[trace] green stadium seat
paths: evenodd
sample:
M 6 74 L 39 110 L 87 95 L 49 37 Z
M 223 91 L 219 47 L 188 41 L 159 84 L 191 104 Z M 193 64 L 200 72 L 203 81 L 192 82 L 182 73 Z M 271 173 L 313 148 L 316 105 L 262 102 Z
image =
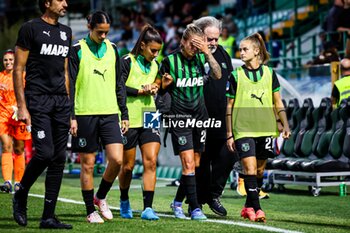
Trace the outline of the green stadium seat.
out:
M 303 105 L 304 110 L 299 110 L 296 116 L 297 119 L 302 119 L 300 122 L 301 127 L 304 127 L 305 131 L 303 135 L 298 134 L 299 137 L 303 136 L 301 141 L 300 149 L 299 158 L 295 158 L 291 157 L 286 160 L 282 162 L 282 166 L 280 166 L 280 169 L 287 170 L 295 171 L 299 171 L 303 170 L 302 164 L 308 168 L 312 165 L 311 167 L 313 167 L 312 161 L 315 157 L 312 152 L 312 147 L 316 137 L 317 133 L 321 134 L 330 124 L 330 114 L 332 106 L 330 98 L 323 98 L 319 108 L 315 109 L 312 108 L 312 102 L 306 98 Z M 313 123 L 311 128 L 308 124 L 310 121 L 310 114 L 312 117 L 312 121 Z M 304 120 L 302 117 L 304 113 Z M 310 128 L 307 130 L 305 129 Z
M 322 158 L 328 155 L 329 151 L 330 143 L 333 135 L 336 130 L 336 123 L 339 119 L 339 109 L 337 108 L 338 109 L 334 109 L 331 114 L 331 120 L 332 124 L 330 129 L 327 130 L 320 136 L 319 141 L 317 145 L 316 150 L 314 150 L 314 153 L 317 157 Z
M 312 113 L 314 109 L 313 103 L 311 98 L 306 98 L 308 99 L 305 99 L 302 107 L 300 108 L 296 114 L 297 121 L 300 122 L 300 128 L 295 140 L 294 149 L 294 153 L 299 157 L 305 157 L 307 156 L 303 154 L 302 149 L 302 142 L 306 132 L 313 127 L 314 121 L 313 123 Z M 311 149 L 312 144 L 311 142 L 310 147 Z
M 314 150 L 316 150 L 317 145 L 320 137 L 323 134 L 327 127 L 329 128 L 331 125 L 330 119 L 330 115 L 332 107 L 331 99 L 327 97 L 322 99 L 319 107 L 313 111 L 312 115 L 313 121 L 314 122 L 312 128 L 311 128 L 305 132 L 301 145 L 300 150 L 302 157 L 307 157 L 311 155 Z
M 136 173 L 143 174 L 144 169 L 143 165 L 139 165 L 137 171 L 136 169 Z M 134 170 L 135 170 L 135 169 L 134 168 Z
M 175 171 L 175 167 L 170 167 L 166 175 L 166 178 L 175 178 L 174 175 Z
M 286 157 L 282 158 L 278 157 L 279 158 L 272 159 L 268 159 L 266 166 L 266 169 L 270 170 L 273 169 L 279 169 L 283 170 L 286 169 L 285 164 L 289 159 L 291 159 L 290 157 Z
M 177 167 L 175 171 L 174 178 L 179 179 L 181 178 L 182 172 L 182 167 Z
M 162 172 L 163 166 L 157 166 L 156 171 L 156 176 L 159 177 Z
M 139 168 L 141 165 L 137 164 L 135 164 L 134 167 L 133 171 L 133 175 L 134 175 L 138 172 Z
M 346 115 L 347 117 L 345 123 L 345 133 L 343 145 L 343 154 L 348 158 L 350 158 L 350 98 L 347 99 Z
M 340 118 L 339 119 L 336 123 L 336 129 L 331 139 L 329 150 L 329 152 L 334 159 L 337 159 L 341 157 L 343 152 L 343 148 L 344 140 L 346 129 L 346 122 L 348 117 L 347 114 L 347 101 L 342 101 L 342 102 L 338 108 L 340 108 L 339 111 Z
M 301 163 L 306 161 L 310 161 L 306 158 L 290 158 L 289 160 L 285 162 L 284 170 L 288 170 L 297 171 L 301 170 Z
M 161 178 L 166 178 L 167 172 L 168 174 L 169 167 L 165 166 L 164 166 L 160 173 L 158 177 Z
M 298 99 L 295 98 L 290 100 L 286 109 L 286 112 L 289 125 L 290 129 L 291 129 L 292 135 L 289 139 L 284 141 L 282 147 L 282 151 L 281 151 L 286 157 L 290 157 L 294 156 L 294 145 L 297 133 L 298 133 L 299 129 L 300 128 L 296 118 L 296 114 L 300 107 Z

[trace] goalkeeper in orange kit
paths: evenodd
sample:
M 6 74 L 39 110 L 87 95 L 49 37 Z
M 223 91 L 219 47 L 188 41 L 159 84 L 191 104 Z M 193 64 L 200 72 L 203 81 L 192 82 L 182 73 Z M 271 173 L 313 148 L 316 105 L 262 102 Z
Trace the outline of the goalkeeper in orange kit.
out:
M 14 189 L 15 191 L 23 175 L 25 166 L 24 147 L 24 140 L 28 140 L 31 138 L 31 134 L 27 130 L 26 125 L 22 122 L 17 121 L 16 111 L 17 113 L 17 105 L 14 92 L 12 75 L 14 62 L 14 50 L 6 50 L 3 56 L 4 71 L 0 72 L 0 137 L 2 145 L 2 159 L 1 163 L 2 167 L 2 175 L 5 182 L 0 186 L 0 190 L 4 192 L 12 192 L 13 187 L 12 182 L 12 174 L 14 170 Z

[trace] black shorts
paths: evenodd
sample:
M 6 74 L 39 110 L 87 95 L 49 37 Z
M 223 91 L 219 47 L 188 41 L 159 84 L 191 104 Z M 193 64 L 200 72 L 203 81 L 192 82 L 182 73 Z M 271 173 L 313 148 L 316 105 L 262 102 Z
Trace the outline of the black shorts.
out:
M 92 153 L 97 151 L 99 147 L 100 141 L 104 147 L 105 146 L 114 143 L 118 143 L 122 144 L 122 136 L 119 124 L 118 114 L 111 115 L 104 115 L 82 116 L 76 116 L 76 118 L 78 125 L 77 137 L 72 137 L 72 151 L 75 152 Z
M 206 129 L 204 128 L 171 128 L 170 133 L 171 131 L 172 145 L 173 143 L 174 154 L 177 155 L 181 152 L 187 150 L 193 149 L 195 153 L 196 152 L 200 152 L 199 153 L 203 152 L 205 147 L 206 133 Z
M 69 128 L 70 128 L 70 102 L 67 95 L 26 95 L 26 99 L 27 107 L 31 116 L 32 129 L 31 133 L 36 152 L 35 156 L 43 161 L 55 161 L 56 164 L 64 165 L 66 158 L 66 152 Z
M 129 129 L 125 135 L 123 135 L 123 138 L 124 150 L 128 150 L 137 146 L 138 144 L 140 147 L 144 144 L 152 142 L 156 142 L 160 143 L 160 133 L 159 129 L 139 128 L 129 128 Z
M 269 137 L 247 138 L 241 138 L 237 140 L 235 140 L 235 146 L 240 158 L 241 159 L 247 157 L 254 156 L 259 160 L 265 160 L 270 157 L 274 157 L 273 146 L 273 137 L 269 136 Z

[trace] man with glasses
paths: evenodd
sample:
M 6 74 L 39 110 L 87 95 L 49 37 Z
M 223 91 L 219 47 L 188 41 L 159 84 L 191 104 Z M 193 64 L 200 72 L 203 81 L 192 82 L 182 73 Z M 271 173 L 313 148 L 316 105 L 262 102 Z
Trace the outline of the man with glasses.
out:
M 209 81 L 204 88 L 205 102 L 208 112 L 210 118 L 222 121 L 221 128 L 208 128 L 205 151 L 201 156 L 200 167 L 196 168 L 197 196 L 200 204 L 208 204 L 212 211 L 220 216 L 226 216 L 227 212 L 218 198 L 221 196 L 230 173 L 232 169 L 234 162 L 238 160 L 237 156 L 227 150 L 226 143 L 226 125 L 225 121 L 226 107 L 227 100 L 225 95 L 228 78 L 233 69 L 230 57 L 223 47 L 218 45 L 218 41 L 222 27 L 222 23 L 214 17 L 208 16 L 194 21 L 194 24 L 199 27 L 203 31 L 207 38 L 208 46 L 215 59 L 221 68 L 222 76 L 220 80 L 209 79 Z

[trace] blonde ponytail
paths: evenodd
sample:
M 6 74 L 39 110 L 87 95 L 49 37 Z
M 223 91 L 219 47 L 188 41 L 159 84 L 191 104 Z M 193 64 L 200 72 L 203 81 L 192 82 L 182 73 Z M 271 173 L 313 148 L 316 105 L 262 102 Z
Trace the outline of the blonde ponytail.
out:
M 260 63 L 263 64 L 267 64 L 270 58 L 270 55 L 267 50 L 265 44 L 265 42 L 262 37 L 259 33 L 255 33 L 243 39 L 243 41 L 248 40 L 252 42 L 255 47 L 259 49 L 259 55 L 258 53 Z

